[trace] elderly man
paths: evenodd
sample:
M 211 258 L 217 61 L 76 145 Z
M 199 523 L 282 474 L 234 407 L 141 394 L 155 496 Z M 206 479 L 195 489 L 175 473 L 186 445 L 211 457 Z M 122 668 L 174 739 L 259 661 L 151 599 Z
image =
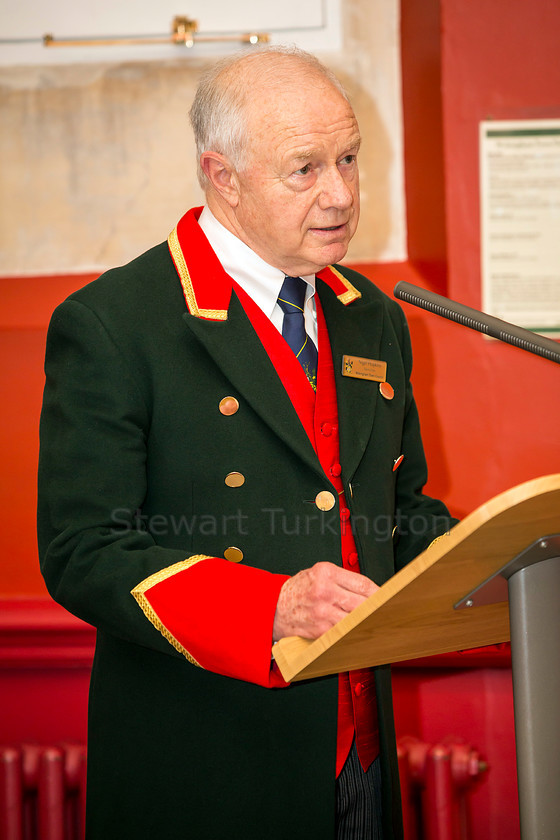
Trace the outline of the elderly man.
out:
M 398 838 L 401 832 L 389 671 L 384 667 L 286 686 L 271 656 L 273 642 L 289 634 L 317 638 L 450 526 L 445 506 L 421 494 L 426 469 L 410 382 L 411 352 L 402 310 L 360 275 L 338 265 L 358 224 L 358 124 L 338 81 L 309 54 L 275 47 L 225 60 L 203 77 L 191 112 L 207 206 L 187 212 L 166 242 L 73 295 L 55 311 L 49 333 L 41 436 L 39 534 L 42 568 L 52 596 L 98 629 L 89 711 L 88 836 L 92 840 L 150 839 Z M 375 378 L 359 370 L 360 360 Z

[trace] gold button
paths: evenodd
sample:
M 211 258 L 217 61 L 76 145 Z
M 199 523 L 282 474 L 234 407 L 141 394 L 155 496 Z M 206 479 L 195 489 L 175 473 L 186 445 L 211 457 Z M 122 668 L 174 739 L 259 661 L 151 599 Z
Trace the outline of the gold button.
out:
M 244 556 L 243 551 L 237 547 L 231 546 L 224 551 L 224 555 L 225 559 L 231 562 L 241 562 Z
M 219 410 L 222 414 L 226 416 L 230 416 L 236 413 L 239 409 L 239 403 L 237 399 L 231 396 L 227 396 L 222 399 L 219 404 Z
M 230 472 L 225 478 L 225 484 L 229 487 L 239 487 L 243 485 L 245 481 L 245 476 L 239 472 Z
M 390 383 L 385 381 L 379 384 L 379 389 L 381 394 L 384 398 L 388 400 L 392 400 L 394 396 L 394 390 Z
M 335 496 L 329 491 L 322 491 L 317 494 L 315 499 L 315 503 L 318 509 L 322 511 L 328 511 L 332 509 L 335 505 Z

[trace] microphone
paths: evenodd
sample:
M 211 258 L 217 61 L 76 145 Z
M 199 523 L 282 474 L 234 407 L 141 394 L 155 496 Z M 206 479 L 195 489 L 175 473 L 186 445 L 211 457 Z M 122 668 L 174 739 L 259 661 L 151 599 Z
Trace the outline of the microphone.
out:
M 527 351 L 546 358 L 560 364 L 560 346 L 555 341 L 477 310 L 411 284 L 402 280 L 394 287 L 394 297 L 424 309 Z

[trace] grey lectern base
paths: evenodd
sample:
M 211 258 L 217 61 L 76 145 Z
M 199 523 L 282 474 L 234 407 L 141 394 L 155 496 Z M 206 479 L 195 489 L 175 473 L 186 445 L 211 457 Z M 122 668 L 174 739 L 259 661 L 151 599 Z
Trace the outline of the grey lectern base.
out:
M 560 837 L 560 537 L 549 537 L 542 540 L 530 550 L 524 553 L 526 564 L 509 576 L 508 582 L 515 721 L 521 836 L 524 840 L 553 840 Z
M 509 600 L 509 609 L 520 820 L 522 840 L 555 840 L 560 837 L 560 534 L 540 538 L 459 602 L 455 608 L 462 609 Z

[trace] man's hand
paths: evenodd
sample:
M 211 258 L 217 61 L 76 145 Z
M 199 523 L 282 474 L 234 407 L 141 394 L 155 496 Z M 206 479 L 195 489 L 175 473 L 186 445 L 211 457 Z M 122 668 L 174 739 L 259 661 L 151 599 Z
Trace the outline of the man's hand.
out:
M 331 627 L 379 588 L 376 584 L 363 575 L 347 570 L 328 562 L 319 562 L 312 567 L 301 571 L 286 581 L 280 590 L 273 627 L 273 642 L 286 636 L 297 635 L 306 638 L 315 639 Z

